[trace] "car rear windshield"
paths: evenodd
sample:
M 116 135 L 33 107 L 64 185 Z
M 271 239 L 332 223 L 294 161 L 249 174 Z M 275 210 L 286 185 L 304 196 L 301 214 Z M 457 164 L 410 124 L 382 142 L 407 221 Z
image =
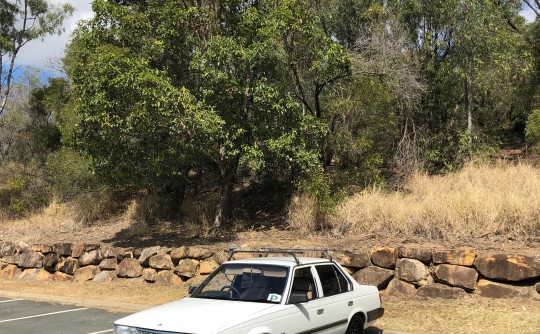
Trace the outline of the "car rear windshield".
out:
M 267 265 L 241 264 L 232 263 L 230 264 L 224 264 L 208 277 L 203 283 L 191 296 L 197 298 L 219 299 L 251 302 L 280 303 L 283 299 L 285 287 L 288 276 L 288 268 L 286 267 Z

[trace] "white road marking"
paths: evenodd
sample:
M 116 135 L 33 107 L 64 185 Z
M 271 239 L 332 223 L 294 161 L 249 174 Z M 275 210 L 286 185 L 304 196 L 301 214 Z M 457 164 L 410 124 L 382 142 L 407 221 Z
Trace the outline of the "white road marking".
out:
M 23 299 L 16 299 L 12 300 L 8 300 L 0 301 L 0 303 L 4 303 L 13 302 L 20 301 Z
M 97 332 L 87 333 L 90 334 L 98 334 L 111 332 L 114 330 L 112 329 L 108 329 L 110 330 L 106 330 Z
M 73 309 L 62 311 L 48 313 L 29 316 L 17 318 L 2 320 L 0 320 L 0 323 L 10 322 L 13 321 L 29 319 L 38 317 L 42 317 L 52 315 L 64 313 L 73 312 L 78 311 L 87 310 L 87 308 L 81 308 L 77 309 Z

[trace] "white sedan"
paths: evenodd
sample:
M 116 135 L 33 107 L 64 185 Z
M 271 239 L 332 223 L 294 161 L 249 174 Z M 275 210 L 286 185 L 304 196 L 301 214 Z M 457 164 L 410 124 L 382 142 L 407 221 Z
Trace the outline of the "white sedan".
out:
M 290 257 L 255 258 L 251 259 L 228 261 L 215 270 L 201 285 L 191 290 L 191 296 L 125 317 L 115 322 L 114 334 L 168 334 L 179 333 L 202 334 L 235 334 L 344 333 L 353 334 L 364 333 L 364 329 L 371 325 L 384 314 L 377 287 L 360 285 L 337 263 L 331 259 L 298 257 L 292 253 Z

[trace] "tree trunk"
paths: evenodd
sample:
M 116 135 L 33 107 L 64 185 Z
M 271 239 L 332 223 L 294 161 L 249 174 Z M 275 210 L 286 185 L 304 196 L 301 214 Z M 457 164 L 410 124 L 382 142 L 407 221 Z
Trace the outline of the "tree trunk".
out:
M 473 104 L 473 97 L 474 99 L 473 92 L 472 81 L 468 77 L 465 81 L 465 110 L 467 114 L 467 130 L 468 142 L 469 146 L 472 146 L 472 142 L 473 122 L 472 117 L 474 105 Z
M 213 227 L 214 231 L 222 229 L 229 221 L 231 214 L 231 199 L 239 161 L 239 157 L 235 157 L 222 160 L 220 165 L 221 173 L 221 189 L 220 198 L 218 203 Z

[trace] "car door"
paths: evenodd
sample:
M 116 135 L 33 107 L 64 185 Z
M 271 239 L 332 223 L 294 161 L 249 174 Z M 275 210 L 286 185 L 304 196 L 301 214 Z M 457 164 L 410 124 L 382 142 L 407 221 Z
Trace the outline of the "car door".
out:
M 288 300 L 286 302 L 287 316 L 280 320 L 282 329 L 281 333 L 313 333 L 318 332 L 318 327 L 320 323 L 320 307 L 319 292 L 314 277 L 313 272 L 310 266 L 306 266 L 295 269 Z
M 316 275 L 322 291 L 318 311 L 320 319 L 323 322 L 319 324 L 319 328 L 324 329 L 319 333 L 345 333 L 350 313 L 353 309 L 354 303 L 351 283 L 342 272 L 340 268 L 334 264 L 331 263 L 327 264 L 321 264 L 315 266 Z

